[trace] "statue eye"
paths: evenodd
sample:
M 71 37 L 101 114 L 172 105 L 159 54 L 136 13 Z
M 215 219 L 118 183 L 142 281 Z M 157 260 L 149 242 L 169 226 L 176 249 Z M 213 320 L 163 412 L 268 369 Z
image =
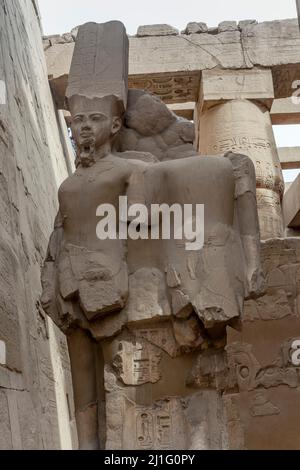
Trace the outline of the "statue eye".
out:
M 73 123 L 77 124 L 75 123 L 78 123 L 82 122 L 82 117 L 80 116 L 76 116 L 75 118 L 74 116 Z
M 100 121 L 101 120 L 101 116 L 99 115 L 93 115 L 92 118 L 93 121 Z

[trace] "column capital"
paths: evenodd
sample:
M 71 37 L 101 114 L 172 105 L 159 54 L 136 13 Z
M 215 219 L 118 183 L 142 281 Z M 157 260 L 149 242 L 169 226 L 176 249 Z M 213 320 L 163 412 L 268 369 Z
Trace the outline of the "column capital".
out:
M 198 105 L 202 112 L 220 103 L 237 99 L 239 100 L 244 99 L 260 102 L 270 109 L 274 99 L 274 89 L 271 69 L 255 69 L 227 70 L 214 69 L 210 70 L 204 70 L 202 73 Z

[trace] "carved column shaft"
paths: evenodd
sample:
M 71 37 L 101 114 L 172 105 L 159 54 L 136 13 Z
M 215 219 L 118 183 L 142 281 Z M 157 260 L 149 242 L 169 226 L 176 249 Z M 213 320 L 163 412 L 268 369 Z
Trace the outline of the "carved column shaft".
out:
M 271 76 L 265 71 L 227 71 L 223 77 L 223 72 L 206 71 L 203 75 L 200 97 L 197 109 L 198 150 L 203 155 L 221 154 L 230 151 L 247 155 L 251 158 L 256 168 L 257 198 L 261 237 L 264 239 L 283 236 L 283 224 L 281 203 L 284 187 L 282 172 L 272 127 L 269 109 L 272 102 Z M 256 100 L 253 99 L 256 94 Z

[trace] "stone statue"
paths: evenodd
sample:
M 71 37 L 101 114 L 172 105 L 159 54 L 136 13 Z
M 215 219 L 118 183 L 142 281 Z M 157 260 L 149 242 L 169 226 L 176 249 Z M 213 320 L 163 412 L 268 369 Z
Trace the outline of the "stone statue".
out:
M 226 325 L 239 327 L 245 299 L 257 297 L 263 292 L 264 284 L 260 263 L 260 243 L 255 190 L 255 174 L 252 162 L 248 157 L 229 153 L 224 156 L 199 156 L 193 149 L 193 124 L 175 116 L 158 98 L 139 90 L 127 90 L 128 42 L 124 26 L 117 21 L 99 25 L 90 22 L 79 29 L 70 75 L 67 98 L 72 117 L 72 132 L 77 148 L 76 171 L 59 188 L 59 212 L 50 241 L 42 276 L 43 289 L 42 304 L 47 313 L 67 336 L 72 373 L 79 444 L 80 449 L 204 449 L 224 447 L 225 426 L 219 392 L 214 380 L 207 379 L 207 389 L 198 391 L 196 378 L 191 376 L 199 360 L 222 355 L 226 344 Z M 135 204 L 179 206 L 202 204 L 204 208 L 204 245 L 200 250 L 186 250 L 186 238 L 150 239 L 152 220 L 140 216 L 136 229 L 148 235 L 137 239 L 120 237 L 123 221 L 119 206 L 119 196 L 127 197 L 129 208 Z M 101 239 L 97 236 L 98 208 L 102 204 L 111 204 L 120 216 L 114 238 Z M 221 371 L 226 379 L 226 368 L 221 360 Z M 171 234 L 179 228 L 173 219 Z

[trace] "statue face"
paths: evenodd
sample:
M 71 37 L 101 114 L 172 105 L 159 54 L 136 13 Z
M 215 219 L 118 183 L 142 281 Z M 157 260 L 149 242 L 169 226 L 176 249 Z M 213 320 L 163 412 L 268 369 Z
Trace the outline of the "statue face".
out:
M 96 151 L 108 142 L 110 142 L 115 134 L 121 129 L 121 119 L 118 117 L 113 117 L 94 110 L 89 111 L 85 110 L 84 111 L 76 113 L 72 121 L 72 133 L 78 147 L 88 153 L 94 150 Z

